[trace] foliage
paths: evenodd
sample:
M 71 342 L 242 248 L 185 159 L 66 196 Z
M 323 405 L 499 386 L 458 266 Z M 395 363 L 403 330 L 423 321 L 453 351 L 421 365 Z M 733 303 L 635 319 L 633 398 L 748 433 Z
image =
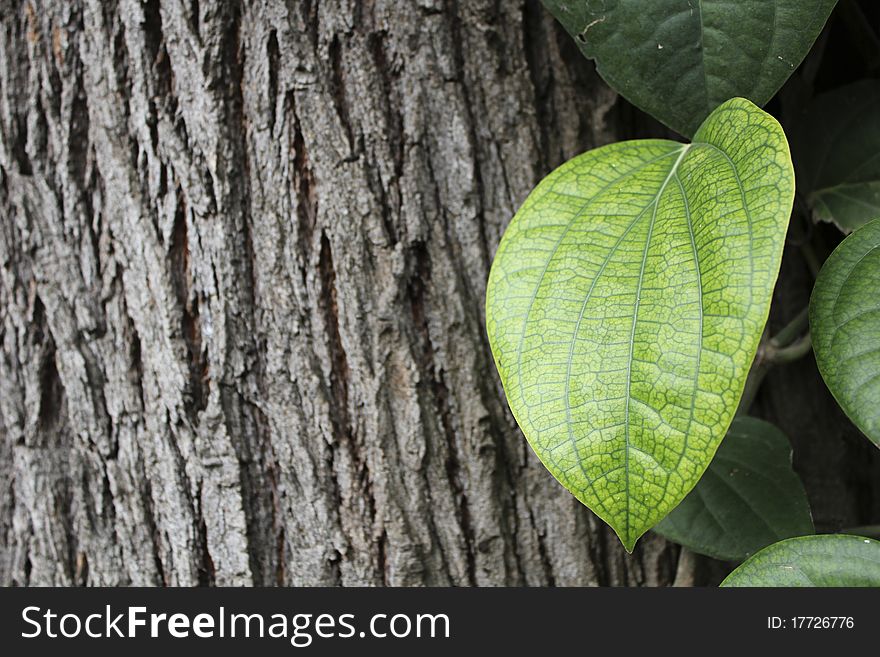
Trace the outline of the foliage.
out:
M 880 447 L 880 82 L 870 79 L 815 95 L 813 82 L 823 46 L 809 53 L 837 0 L 752 0 L 740 3 L 688 0 L 543 0 L 608 83 L 631 102 L 682 134 L 695 136 L 689 145 L 662 139 L 621 142 L 586 152 L 557 168 L 534 189 L 511 222 L 496 253 L 487 287 L 486 317 L 489 340 L 509 405 L 530 444 L 552 474 L 573 494 L 613 527 L 628 551 L 650 527 L 693 550 L 722 560 L 747 560 L 724 585 L 817 585 L 878 582 L 879 543 L 853 536 L 800 536 L 814 533 L 804 490 L 791 466 L 791 450 L 785 435 L 763 421 L 733 415 L 747 412 L 769 368 L 801 358 L 814 346 L 820 372 L 846 414 Z M 819 273 L 810 305 L 774 336 L 764 331 L 790 217 L 834 222 L 844 233 L 858 229 L 842 242 Z M 798 108 L 787 113 L 799 199 L 792 212 L 795 183 L 786 135 L 774 118 L 757 107 L 771 101 L 805 56 L 804 71 L 790 81 L 779 107 Z M 857 44 L 880 42 L 865 20 L 848 20 Z M 800 246 L 815 273 L 821 266 L 808 233 Z M 868 70 L 880 71 L 880 55 L 876 59 Z
M 867 224 L 845 239 L 828 259 L 816 282 L 811 301 L 810 318 L 817 364 L 825 381 L 842 408 L 867 437 L 880 447 L 880 321 L 880 218 Z
M 724 560 L 741 561 L 774 542 L 791 537 L 813 534 L 814 530 L 807 498 L 803 486 L 791 466 L 791 447 L 785 435 L 771 424 L 754 418 L 741 416 L 735 419 L 707 471 L 695 488 L 655 529 L 660 534 L 696 552 Z
M 487 319 L 489 338 L 511 408 L 527 438 L 549 469 L 569 490 L 613 527 L 628 550 L 693 488 L 708 465 L 732 419 L 767 318 L 793 198 L 794 178 L 785 137 L 777 122 L 746 100 L 732 99 L 715 110 L 698 131 L 692 144 L 653 140 L 614 144 L 579 156 L 552 173 L 531 194 L 503 236 L 488 282 Z
M 792 149 L 798 160 L 798 185 L 804 194 L 816 219 L 836 223 L 842 231 L 849 232 L 880 215 L 880 143 L 880 81 L 864 80 L 820 95 L 809 104 L 792 129 Z
M 705 118 L 720 104 L 733 97 L 745 97 L 760 105 L 765 104 L 785 82 L 805 56 L 838 0 L 752 0 L 748 2 L 723 2 L 702 0 L 543 0 L 545 5 L 575 39 L 583 53 L 596 61 L 598 71 L 608 83 L 631 102 L 686 137 L 692 135 Z
M 725 587 L 781 586 L 788 587 L 805 587 L 880 586 L 880 542 L 862 537 L 846 535 L 822 535 L 793 538 L 771 545 L 749 559 L 732 572 L 721 585 Z

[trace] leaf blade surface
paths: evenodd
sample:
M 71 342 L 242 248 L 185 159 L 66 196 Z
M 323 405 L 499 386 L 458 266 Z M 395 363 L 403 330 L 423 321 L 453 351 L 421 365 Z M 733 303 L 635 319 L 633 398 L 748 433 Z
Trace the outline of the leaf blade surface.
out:
M 736 417 L 712 461 L 698 484 L 678 506 L 654 528 L 656 532 L 694 552 L 722 560 L 742 561 L 766 546 L 787 538 L 815 533 L 808 502 L 802 483 L 791 467 L 791 447 L 785 435 L 772 424 L 750 417 Z
M 858 536 L 844 535 L 821 535 L 787 539 L 766 548 L 749 559 L 732 572 L 722 583 L 721 587 L 880 587 L 880 542 Z
M 563 485 L 614 528 L 627 549 L 684 498 L 706 469 L 734 414 L 766 320 L 793 197 L 793 172 L 784 135 L 775 120 L 742 98 L 725 103 L 704 123 L 691 146 L 663 140 L 623 142 L 585 153 L 556 169 L 531 193 L 507 229 L 496 254 L 487 288 L 487 329 L 495 361 L 513 414 L 540 459 Z
M 765 104 L 784 83 L 807 54 L 836 4 L 836 0 L 605 0 L 543 0 L 544 4 L 575 40 L 583 55 L 596 61 L 598 71 L 611 86 L 635 105 L 685 136 L 690 136 L 715 107 L 733 97 L 745 97 L 760 105 Z
M 810 302 L 810 319 L 814 352 L 818 368 L 831 392 L 848 417 L 876 445 L 880 448 L 880 219 L 876 219 L 858 229 L 841 242 L 825 263 L 817 278 Z
M 794 123 L 790 140 L 794 159 L 797 163 L 798 188 L 804 193 L 815 218 L 822 221 L 835 223 L 843 232 L 848 233 L 880 216 L 880 109 L 880 80 L 863 80 L 822 94 L 811 101 Z

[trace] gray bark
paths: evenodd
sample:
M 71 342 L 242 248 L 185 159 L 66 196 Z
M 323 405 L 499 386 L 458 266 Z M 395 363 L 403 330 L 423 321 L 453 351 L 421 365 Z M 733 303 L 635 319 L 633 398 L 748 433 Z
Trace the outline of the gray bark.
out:
M 589 585 L 701 583 L 700 561 L 650 534 L 629 557 L 609 530 L 559 487 L 528 449 L 505 404 L 483 330 L 483 288 L 500 234 L 524 196 L 549 169 L 578 152 L 625 136 L 632 117 L 534 0 L 264 0 L 253 2 L 148 0 L 0 1 L 0 487 L 0 580 L 3 584 Z

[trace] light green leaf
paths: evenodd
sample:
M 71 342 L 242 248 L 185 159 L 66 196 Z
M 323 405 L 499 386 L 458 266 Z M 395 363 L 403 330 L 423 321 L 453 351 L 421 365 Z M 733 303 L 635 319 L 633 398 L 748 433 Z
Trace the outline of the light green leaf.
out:
M 575 39 L 582 52 L 596 62 L 597 70 L 608 83 L 632 103 L 685 136 L 690 136 L 715 107 L 730 98 L 740 95 L 762 106 L 770 99 L 789 77 L 810 49 L 835 5 L 837 0 L 543 0 L 544 4 Z
M 791 447 L 785 435 L 772 424 L 751 417 L 736 417 L 705 474 L 684 501 L 655 527 L 655 531 L 695 552 L 723 560 L 741 561 L 764 547 L 782 539 L 814 533 L 808 501 L 802 483 L 791 467 Z
M 880 215 L 880 80 L 866 80 L 843 87 L 819 96 L 811 102 L 795 123 L 791 137 L 792 152 L 796 163 L 798 188 L 804 193 L 816 219 L 835 223 L 847 233 Z
M 725 587 L 880 587 L 880 542 L 858 536 L 844 535 L 822 535 L 787 539 L 766 548 L 749 559 L 732 572 L 720 585 Z
M 846 238 L 829 257 L 819 274 L 812 295 L 810 306 L 810 318 L 813 346 L 818 367 L 827 385 L 844 412 L 871 441 L 880 446 L 880 218 L 863 226 Z
M 793 174 L 785 135 L 775 120 L 744 99 L 732 99 L 712 113 L 689 146 L 666 140 L 627 141 L 587 152 L 561 166 L 538 185 L 515 216 L 500 243 L 487 285 L 487 328 L 493 354 L 512 412 L 538 456 L 563 485 L 613 527 L 629 551 L 638 538 L 676 506 L 699 480 L 731 422 L 768 313 L 793 198 Z

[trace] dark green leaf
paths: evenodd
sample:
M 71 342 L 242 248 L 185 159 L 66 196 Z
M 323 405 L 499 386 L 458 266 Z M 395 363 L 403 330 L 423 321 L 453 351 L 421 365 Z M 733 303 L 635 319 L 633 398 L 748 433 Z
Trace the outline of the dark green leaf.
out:
M 814 352 L 819 369 L 832 394 L 849 417 L 869 439 L 880 447 L 880 219 L 867 223 L 845 239 L 826 261 L 816 281 L 810 305 L 810 319 Z
M 697 485 L 678 507 L 655 527 L 655 531 L 695 552 L 723 560 L 740 561 L 772 543 L 790 537 L 814 533 L 809 506 L 803 486 L 791 466 L 791 448 L 785 435 L 771 424 L 754 418 L 738 417 L 733 422 L 711 464 Z
M 809 105 L 792 130 L 791 140 L 799 190 L 804 193 L 816 219 L 835 223 L 845 232 L 850 232 L 870 220 L 880 217 L 880 81 L 870 80 L 856 83 L 819 96 Z
M 685 136 L 690 136 L 715 107 L 735 96 L 745 97 L 760 105 L 766 103 L 784 83 L 809 51 L 835 5 L 837 0 L 543 0 L 545 5 L 575 39 L 583 53 L 596 61 L 598 71 L 609 84 L 631 102 Z

